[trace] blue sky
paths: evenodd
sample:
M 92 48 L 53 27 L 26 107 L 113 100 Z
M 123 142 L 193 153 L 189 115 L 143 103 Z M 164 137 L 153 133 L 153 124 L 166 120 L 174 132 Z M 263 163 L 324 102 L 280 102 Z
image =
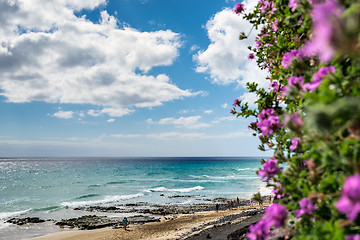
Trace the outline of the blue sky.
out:
M 239 97 L 252 104 L 254 96 L 247 93 L 244 87 L 247 82 L 256 82 L 265 87 L 266 72 L 260 71 L 255 64 L 246 58 L 249 53 L 247 46 L 253 44 L 256 32 L 246 41 L 239 41 L 238 36 L 241 31 L 249 32 L 251 26 L 239 16 L 232 13 L 232 7 L 237 2 L 229 0 L 88 0 L 63 0 L 59 1 L 39 0 L 0 0 L 0 156 L 156 156 L 260 156 L 265 155 L 257 149 L 258 141 L 247 128 L 251 119 L 237 119 L 230 114 L 233 100 Z M 244 2 L 248 11 L 255 5 L 256 1 Z

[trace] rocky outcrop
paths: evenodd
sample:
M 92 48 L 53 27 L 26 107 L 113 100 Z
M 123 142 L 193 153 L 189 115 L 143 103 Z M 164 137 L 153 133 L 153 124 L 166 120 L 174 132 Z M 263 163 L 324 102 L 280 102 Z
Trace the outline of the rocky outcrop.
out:
M 46 221 L 37 217 L 27 217 L 25 218 L 12 218 L 6 221 L 8 223 L 10 223 L 18 225 L 23 225 L 31 223 L 41 223 Z
M 55 223 L 61 227 L 64 227 L 77 228 L 81 230 L 88 230 L 101 228 L 108 227 L 114 227 L 114 228 L 122 226 L 122 218 L 111 218 L 104 216 L 88 215 L 80 217 L 62 220 L 58 222 Z M 142 224 L 150 222 L 158 222 L 161 220 L 158 218 L 149 216 L 145 216 L 139 215 L 140 216 L 136 216 L 128 217 L 129 224 Z

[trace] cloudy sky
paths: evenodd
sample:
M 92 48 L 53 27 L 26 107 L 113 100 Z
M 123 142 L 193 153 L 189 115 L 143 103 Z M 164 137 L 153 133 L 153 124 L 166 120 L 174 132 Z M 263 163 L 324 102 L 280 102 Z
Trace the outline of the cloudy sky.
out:
M 203 156 L 254 156 L 265 155 L 257 150 L 258 140 L 246 129 L 251 119 L 238 119 L 230 114 L 233 100 L 239 97 L 251 102 L 255 99 L 243 89 L 247 82 L 257 82 L 263 86 L 266 74 L 258 69 L 255 63 L 247 59 L 249 52 L 247 46 L 253 44 L 255 33 L 247 41 L 238 41 L 240 31 L 249 32 L 251 27 L 243 18 L 231 12 L 235 1 L 229 0 L 25 0 L 0 0 L 0 156 Z M 247 9 L 251 9 L 256 1 L 245 2 Z

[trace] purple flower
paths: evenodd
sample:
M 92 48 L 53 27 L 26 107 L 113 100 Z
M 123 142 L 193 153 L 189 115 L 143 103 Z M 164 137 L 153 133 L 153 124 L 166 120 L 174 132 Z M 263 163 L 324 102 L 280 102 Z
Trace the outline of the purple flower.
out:
M 298 5 L 298 4 L 297 0 L 289 0 L 288 6 L 289 6 L 292 12 L 294 12 L 296 9 Z
M 233 12 L 239 15 L 245 11 L 244 4 L 240 3 L 236 3 L 234 6 Z
M 256 225 L 251 225 L 249 228 L 250 232 L 245 235 L 251 240 L 262 240 L 268 237 L 269 235 L 270 228 L 271 226 L 264 220 L 260 220 L 260 221 L 255 224 Z
M 300 77 L 293 76 L 289 78 L 288 83 L 289 86 L 294 86 L 300 89 L 303 89 L 304 79 L 304 77 L 300 76 L 302 77 Z
M 304 122 L 301 117 L 299 113 L 295 113 L 291 115 L 285 115 L 284 121 L 285 125 L 292 126 L 290 127 L 298 128 L 302 126 L 303 126 Z
M 293 151 L 297 148 L 300 143 L 301 145 L 301 141 L 300 138 L 296 137 L 292 139 L 291 140 L 291 146 L 289 147 L 291 151 Z
M 297 50 L 291 50 L 291 51 L 284 54 L 282 61 L 281 66 L 286 69 L 290 66 L 293 60 L 294 59 L 296 58 L 303 59 L 304 57 L 301 51 Z
M 302 198 L 304 199 L 300 200 L 300 210 L 295 210 L 296 217 L 299 218 L 304 215 L 306 214 L 308 215 L 312 215 L 314 210 L 318 209 L 317 208 L 317 206 L 313 204 L 311 200 L 306 198 Z
M 257 127 L 261 130 L 263 135 L 271 135 L 274 131 L 275 130 L 280 128 L 281 126 L 279 117 L 274 115 L 274 109 L 263 109 L 258 116 L 259 118 L 259 122 L 257 123 Z
M 287 209 L 282 205 L 277 203 L 275 203 L 270 206 L 266 208 L 265 213 L 263 218 L 265 221 L 265 219 L 272 225 L 276 225 L 274 226 L 278 228 L 282 226 L 283 226 L 287 217 L 287 213 L 288 213 Z
M 248 56 L 248 60 L 249 58 L 251 60 L 255 58 L 255 55 L 252 53 L 251 52 Z
M 282 185 L 278 182 L 276 182 L 276 187 L 278 187 L 277 189 L 272 190 L 273 195 L 274 193 L 274 198 L 275 198 L 279 199 L 284 197 L 285 196 L 283 192 L 284 191 L 284 187 L 280 187 Z
M 274 177 L 276 174 L 281 172 L 282 170 L 282 168 L 278 168 L 277 164 L 277 160 L 273 157 L 274 158 L 271 158 L 263 164 L 263 169 L 261 169 L 258 171 L 258 175 L 259 175 L 261 179 L 267 178 L 267 180 L 265 181 L 269 182 L 270 178 Z
M 350 235 L 346 236 L 345 240 L 360 240 L 360 234 L 353 234 L 355 235 Z
M 233 105 L 234 107 L 239 106 L 240 106 L 241 102 L 239 99 L 235 99 Z
M 305 43 L 302 51 L 309 56 L 317 55 L 321 61 L 325 62 L 329 62 L 333 58 L 334 54 L 334 49 L 331 41 L 334 35 L 334 27 L 337 24 L 334 24 L 334 20 L 338 19 L 342 16 L 343 10 L 338 4 L 336 0 L 330 0 L 314 4 L 312 12 L 313 28 L 312 32 L 313 36 L 309 41 Z
M 304 84 L 304 89 L 310 92 L 312 92 L 320 85 L 322 80 L 330 73 L 335 73 L 336 70 L 334 66 L 331 66 L 327 67 L 321 67 L 317 73 L 313 75 L 313 81 L 309 83 Z
M 275 19 L 273 24 L 272 27 L 273 31 L 275 31 L 275 32 L 279 29 L 278 25 L 279 21 L 278 19 Z
M 261 13 L 263 13 L 270 12 L 268 13 L 272 14 L 278 9 L 274 7 L 274 2 L 266 0 L 265 1 L 261 0 L 260 2 L 259 0 L 259 7 L 261 11 Z
M 339 212 L 343 214 L 346 214 L 348 219 L 354 221 L 357 217 L 360 212 L 360 174 L 356 175 L 354 175 L 347 178 L 344 184 L 342 194 L 338 202 L 334 203 Z

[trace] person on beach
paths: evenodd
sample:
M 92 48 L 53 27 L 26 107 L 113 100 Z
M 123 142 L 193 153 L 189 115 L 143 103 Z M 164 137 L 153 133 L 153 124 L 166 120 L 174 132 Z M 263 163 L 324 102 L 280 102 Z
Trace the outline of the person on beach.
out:
M 230 211 L 233 207 L 233 201 L 231 199 L 230 204 Z
M 125 231 L 127 231 L 128 219 L 125 217 L 124 216 L 123 222 L 123 226 Z
M 250 205 L 252 208 L 253 204 L 252 199 L 250 199 Z
M 218 212 L 219 208 L 219 204 L 217 202 L 216 204 L 216 212 Z
M 237 206 L 239 206 L 240 205 L 238 196 L 237 198 Z

